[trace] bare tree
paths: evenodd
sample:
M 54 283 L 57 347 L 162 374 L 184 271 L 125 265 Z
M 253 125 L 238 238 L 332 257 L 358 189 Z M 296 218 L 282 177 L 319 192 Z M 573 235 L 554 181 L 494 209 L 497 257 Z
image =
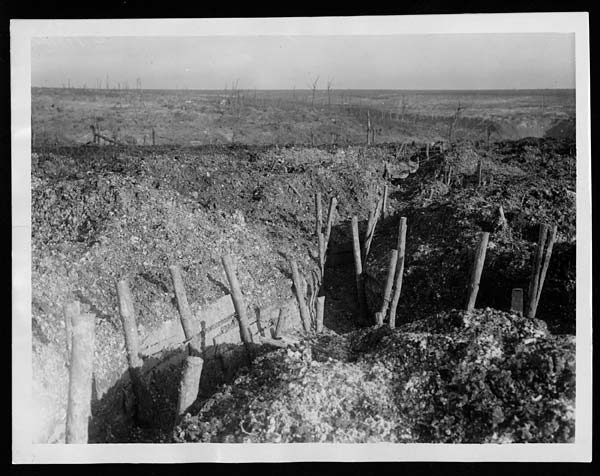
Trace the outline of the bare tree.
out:
M 318 81 L 319 80 L 319 76 L 317 76 L 312 85 L 312 104 L 311 102 L 312 107 L 314 107 L 314 103 L 316 90 Z
M 328 80 L 327 85 L 328 104 L 329 107 L 331 104 L 331 92 L 332 80 Z
M 408 101 L 405 95 L 402 95 L 401 110 L 401 121 L 404 121 L 405 117 L 405 115 L 408 105 Z
M 460 101 L 459 100 L 456 111 L 454 114 L 453 119 L 450 124 L 448 135 L 448 143 L 451 144 L 452 142 L 454 132 L 455 133 L 458 123 L 461 111 L 462 111 L 466 108 L 465 107 L 461 105 Z

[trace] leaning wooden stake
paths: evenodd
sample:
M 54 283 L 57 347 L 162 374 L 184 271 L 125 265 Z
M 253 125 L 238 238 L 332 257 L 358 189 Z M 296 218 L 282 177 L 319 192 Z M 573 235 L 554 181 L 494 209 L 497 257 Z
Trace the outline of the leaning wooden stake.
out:
M 319 296 L 317 299 L 316 325 L 316 332 L 320 334 L 323 330 L 324 312 L 325 300 L 325 296 Z
M 322 282 L 324 278 L 324 272 L 326 252 L 325 245 L 325 238 L 322 232 L 318 233 L 319 256 L 319 262 L 320 268 L 321 278 Z
M 482 232 L 478 246 L 475 255 L 469 286 L 469 295 L 466 308 L 467 311 L 471 311 L 474 309 L 479 287 L 483 266 L 485 259 L 487 247 L 489 239 L 489 232 Z
M 395 328 L 396 314 L 398 304 L 401 293 L 405 258 L 406 237 L 407 221 L 406 217 L 401 217 L 400 221 L 398 239 L 398 257 L 396 267 L 396 272 L 395 287 L 390 309 L 389 320 L 389 328 Z
M 88 432 L 89 418 L 91 414 L 92 381 L 93 373 L 95 315 L 90 313 L 73 316 L 72 327 L 72 347 L 69 371 L 69 388 L 66 427 L 66 443 L 73 444 L 88 444 Z
M 175 290 L 175 294 L 182 326 L 186 340 L 190 343 L 195 334 L 194 330 L 192 312 L 189 305 L 180 269 L 177 265 L 171 265 L 169 269 Z M 187 350 L 191 353 L 192 349 L 190 344 Z
M 550 234 L 548 238 L 546 250 L 544 256 L 542 267 L 540 274 L 537 291 L 535 302 L 533 308 L 532 318 L 535 317 L 540 298 L 548 267 L 556 237 L 557 229 L 555 225 L 550 232 Z
M 315 234 L 317 235 L 322 232 L 323 224 L 322 200 L 322 198 L 320 191 L 315 194 L 315 211 L 316 215 L 315 226 L 316 224 Z
M 391 252 L 389 261 L 387 278 L 385 287 L 384 292 L 383 302 L 380 311 L 382 315 L 382 319 L 385 318 L 391 299 L 394 281 L 397 262 L 398 260 L 398 250 L 394 248 Z
M 387 215 L 388 189 L 388 185 L 386 184 L 384 185 L 383 196 L 381 215 L 382 219 L 385 219 Z
M 374 237 L 375 230 L 380 213 L 383 202 L 383 198 L 377 202 L 375 209 L 370 211 L 367 227 L 366 235 L 363 252 L 363 266 L 365 265 L 369 254 L 372 241 Z
M 535 255 L 528 293 L 526 313 L 527 317 L 533 318 L 535 314 L 534 308 L 536 307 L 535 302 L 538 294 L 538 290 L 545 244 L 548 233 L 548 225 L 542 224 L 539 229 L 538 242 Z
M 183 363 L 182 376 L 179 387 L 177 410 L 177 415 L 182 416 L 186 411 L 195 401 L 198 395 L 200 380 L 202 372 L 204 360 L 200 357 L 196 356 L 188 355 Z
M 309 332 L 311 328 L 310 323 L 310 315 L 306 303 L 304 289 L 301 282 L 301 279 L 297 264 L 293 259 L 290 263 L 292 273 L 292 277 L 296 296 L 298 304 L 303 327 L 305 332 Z
M 274 333 L 274 337 L 277 339 L 281 337 L 284 329 L 285 328 L 286 318 L 287 315 L 283 312 L 283 308 L 280 308 L 276 325 L 276 328 Z
M 231 294 L 238 321 L 241 339 L 245 346 L 250 357 L 250 351 L 251 337 L 245 304 L 235 270 L 232 257 L 229 255 L 224 255 L 222 258 L 222 264 L 225 270 L 226 275 L 230 285 Z
M 330 238 L 332 226 L 334 221 L 337 204 L 337 198 L 333 196 L 330 200 L 328 212 L 326 228 L 325 235 L 325 251 L 327 250 Z
M 132 384 L 132 388 L 135 401 L 135 417 L 138 421 L 142 419 L 143 413 L 141 407 L 143 388 L 141 378 L 141 370 L 143 363 L 139 355 L 139 342 L 135 314 L 135 310 L 128 284 L 126 280 L 120 280 L 117 285 L 117 290 L 119 305 L 119 309 L 122 321 L 125 337 L 125 343 L 128 361 L 128 369 Z
M 366 300 L 364 280 L 360 245 L 360 241 L 358 227 L 358 220 L 357 216 L 353 216 L 351 225 L 352 227 L 353 249 L 355 266 L 355 272 L 357 291 L 358 308 L 360 317 L 363 318 L 367 315 L 366 304 Z

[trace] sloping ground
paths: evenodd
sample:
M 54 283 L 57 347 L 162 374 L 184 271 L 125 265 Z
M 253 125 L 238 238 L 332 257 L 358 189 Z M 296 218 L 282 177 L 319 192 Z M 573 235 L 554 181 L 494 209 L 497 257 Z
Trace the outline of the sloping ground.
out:
M 222 148 L 150 150 L 78 147 L 61 149 L 51 153 L 35 153 L 32 158 L 32 306 L 34 394 L 36 398 L 36 436 L 39 442 L 59 441 L 64 427 L 67 385 L 66 346 L 63 305 L 76 298 L 97 315 L 94 396 L 100 400 L 126 370 L 123 334 L 117 306 L 116 281 L 127 277 L 135 302 L 141 341 L 164 321 L 179 320 L 168 265 L 181 265 L 189 300 L 194 314 L 204 305 L 230 292 L 219 258 L 227 252 L 236 259 L 238 278 L 250 309 L 292 297 L 288 258 L 295 259 L 314 293 L 317 268 L 313 192 L 321 190 L 325 201 L 332 195 L 338 195 L 341 214 L 370 206 L 375 199 L 374 175 L 359 165 L 359 149 L 348 151 Z
M 258 358 L 252 368 L 216 394 L 194 415 L 186 415 L 173 434 L 176 442 L 432 442 L 445 443 L 572 442 L 574 437 L 575 339 L 568 336 L 551 336 L 543 322 L 489 309 L 472 312 L 452 311 L 392 330 L 386 327 L 355 331 L 342 337 L 325 335 L 315 342 L 305 341 L 296 348 L 276 351 Z
M 378 309 L 381 303 L 390 250 L 396 247 L 399 216 L 407 216 L 407 237 L 404 279 L 396 322 L 406 322 L 452 308 L 461 308 L 465 305 L 474 252 L 480 230 L 491 233 L 476 306 L 509 310 L 512 288 L 522 288 L 527 292 L 533 256 L 536 247 L 539 224 L 557 225 L 558 233 L 536 317 L 546 320 L 553 333 L 575 333 L 575 159 L 573 141 L 527 139 L 522 141 L 498 143 L 490 150 L 479 149 L 472 145 L 463 144 L 447 152 L 443 158 L 424 162 L 417 172 L 399 183 L 391 193 L 397 212 L 378 227 L 366 267 L 371 308 Z M 484 185 L 476 187 L 476 170 L 478 159 L 482 159 Z M 453 169 L 450 185 L 443 184 L 443 170 L 448 163 Z M 500 225 L 498 207 L 503 207 L 507 223 L 505 228 Z

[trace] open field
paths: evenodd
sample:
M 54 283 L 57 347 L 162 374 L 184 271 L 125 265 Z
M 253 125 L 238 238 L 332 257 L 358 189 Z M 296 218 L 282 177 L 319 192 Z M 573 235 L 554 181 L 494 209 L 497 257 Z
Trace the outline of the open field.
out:
M 206 144 L 360 144 L 366 142 L 366 122 L 368 113 L 375 133 L 374 143 L 443 141 L 469 140 L 497 140 L 530 137 L 568 137 L 574 135 L 575 95 L 573 90 L 469 91 L 385 91 L 351 90 L 315 91 L 303 90 L 285 91 L 107 90 L 32 88 L 32 128 L 34 145 L 41 146 L 52 144 L 84 144 L 93 140 L 90 126 L 96 125 L 101 134 L 124 143 L 141 145 L 152 143 L 152 129 L 157 144 L 197 145 Z M 456 120 L 459 104 L 461 109 Z

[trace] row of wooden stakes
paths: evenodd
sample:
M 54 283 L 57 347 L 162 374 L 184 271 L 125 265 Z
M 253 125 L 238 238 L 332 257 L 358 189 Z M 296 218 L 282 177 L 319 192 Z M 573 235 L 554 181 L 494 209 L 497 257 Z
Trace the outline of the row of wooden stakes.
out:
M 524 313 L 523 302 L 523 289 L 514 287 L 511 294 L 511 311 L 523 314 L 530 318 L 535 317 L 544 281 L 546 276 L 553 247 L 556 239 L 557 227 L 550 228 L 547 224 L 541 224 L 536 252 L 529 285 L 527 306 Z M 351 227 L 358 307 L 360 318 L 367 319 L 369 312 L 366 299 L 364 268 L 370 249 L 379 216 L 385 218 L 387 210 L 388 187 L 386 183 L 381 197 L 369 214 L 364 242 L 361 248 L 358 224 L 358 217 L 354 215 L 351 221 Z M 395 329 L 397 308 L 401 292 L 405 258 L 407 223 L 407 217 L 400 217 L 397 244 L 390 254 L 388 269 L 381 308 L 375 314 L 375 324 L 382 325 L 386 319 L 390 327 Z M 489 239 L 489 232 L 481 232 L 478 244 L 475 252 L 468 289 L 468 296 L 465 310 L 472 311 L 475 306 Z M 321 276 L 323 276 L 325 255 L 330 232 L 333 212 L 337 203 L 335 197 L 331 199 L 325 240 L 320 232 L 322 225 L 321 194 L 315 194 L 316 209 L 316 232 L 319 238 L 319 252 L 321 267 Z M 500 206 L 500 217 L 505 221 L 503 210 Z M 481 164 L 478 168 L 479 180 L 481 176 Z
M 67 339 L 67 353 L 69 357 L 69 385 L 66 426 L 66 443 L 88 443 L 88 425 L 91 414 L 91 399 L 95 338 L 95 314 L 90 312 L 82 312 L 78 301 L 67 302 L 64 309 Z M 177 415 L 181 415 L 196 399 L 204 361 L 200 349 L 195 348 L 194 339 L 197 334 L 179 266 L 170 266 L 169 269 L 174 287 L 179 314 L 188 354 L 184 363 L 177 407 Z M 122 280 L 117 283 L 119 311 L 123 326 L 128 364 L 128 371 L 131 379 L 135 410 L 139 410 L 139 402 L 144 400 L 144 386 L 141 372 L 143 363 L 141 356 L 134 303 L 127 280 Z M 221 259 L 229 284 L 236 317 L 239 327 L 240 337 L 250 362 L 252 354 L 251 346 L 252 342 L 247 311 L 236 273 L 232 257 L 226 254 Z M 306 301 L 303 281 L 296 262 L 291 259 L 290 264 L 297 302 L 304 331 L 310 333 L 313 329 L 322 333 L 325 296 L 319 296 L 316 300 L 316 313 L 315 326 L 311 325 L 310 313 Z M 273 342 L 281 337 L 285 316 L 280 313 L 274 332 L 274 339 L 265 338 L 263 342 Z M 137 412 L 135 418 L 139 421 L 141 416 Z

